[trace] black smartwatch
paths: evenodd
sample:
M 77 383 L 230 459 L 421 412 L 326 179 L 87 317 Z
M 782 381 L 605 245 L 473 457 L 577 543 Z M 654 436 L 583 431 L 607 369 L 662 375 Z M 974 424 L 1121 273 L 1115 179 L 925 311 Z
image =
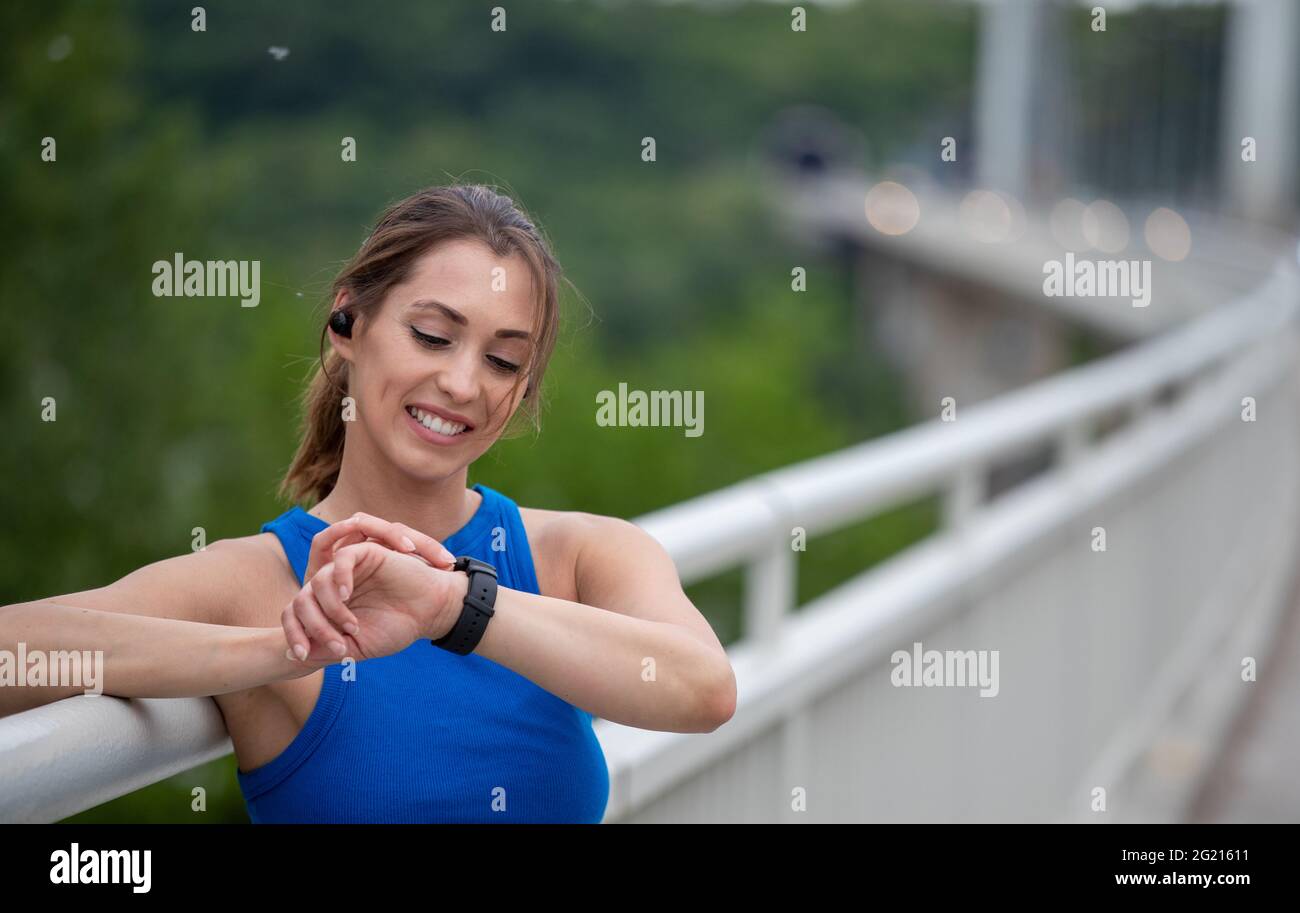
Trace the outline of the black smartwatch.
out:
M 470 580 L 459 619 L 450 631 L 438 640 L 430 640 L 431 644 L 457 654 L 464 655 L 471 653 L 477 646 L 485 631 L 489 619 L 493 616 L 498 583 L 495 567 L 469 556 L 458 556 L 452 570 L 465 572 Z

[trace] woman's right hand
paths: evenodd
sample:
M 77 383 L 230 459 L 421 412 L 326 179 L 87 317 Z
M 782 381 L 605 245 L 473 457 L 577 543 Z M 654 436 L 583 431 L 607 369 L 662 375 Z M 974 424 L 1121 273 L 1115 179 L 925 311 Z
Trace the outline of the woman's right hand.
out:
M 412 554 L 401 554 L 375 542 L 366 541 L 339 548 L 334 559 L 309 579 L 282 614 L 282 625 L 293 656 L 310 665 L 328 665 L 348 656 L 358 660 L 388 655 L 404 649 L 417 639 L 439 637 L 450 626 L 463 601 L 466 582 L 465 574 L 434 567 Z M 339 644 L 341 649 L 331 649 L 331 644 Z
M 403 524 L 391 522 L 359 511 L 349 518 L 332 524 L 313 536 L 303 582 L 310 580 L 330 561 L 338 550 L 349 545 L 367 541 L 377 542 L 403 554 L 417 555 L 435 567 L 450 569 L 456 558 L 437 540 Z

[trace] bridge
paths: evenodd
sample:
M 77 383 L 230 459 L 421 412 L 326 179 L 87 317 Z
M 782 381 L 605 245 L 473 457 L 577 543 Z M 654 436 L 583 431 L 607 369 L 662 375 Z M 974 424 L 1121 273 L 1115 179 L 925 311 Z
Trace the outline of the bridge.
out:
M 1295 692 L 1300 679 L 1300 263 L 1294 230 L 1295 81 L 1255 75 L 1293 72 L 1300 12 L 1275 0 L 1227 7 L 1223 156 L 1204 164 L 1225 174 L 1215 195 L 1167 206 L 1193 243 L 1175 251 L 1158 232 L 1128 232 L 1129 213 L 1151 213 L 1150 201 L 1104 194 L 1104 173 L 1072 187 L 1033 180 L 1041 107 L 1030 88 L 1043 85 L 1058 4 L 986 3 L 975 118 L 981 164 L 956 184 L 936 167 L 869 174 L 824 152 L 844 139 L 804 118 L 778 132 L 770 189 L 774 215 L 809 246 L 839 251 L 859 277 L 861 333 L 888 340 L 911 376 L 920 421 L 906 429 L 635 518 L 670 551 L 685 584 L 743 568 L 743 637 L 728 646 L 740 695 L 735 717 L 712 734 L 663 733 L 595 721 L 612 779 L 606 822 L 1154 822 L 1300 819 L 1300 792 L 1285 775 L 1300 765 Z M 229 753 L 233 749 L 212 699 L 140 700 L 80 696 L 0 720 L 0 821 L 55 821 Z M 829 536 L 926 495 L 942 500 L 942 521 L 931 535 L 799 606 L 797 535 Z M 1121 296 L 1046 297 L 1043 265 L 1066 256 L 1150 260 L 1152 297 L 1143 308 Z M 1282 167 L 1238 168 L 1236 138 L 1255 132 L 1286 152 Z M 1077 365 L 1061 356 L 1061 328 L 1080 326 L 1105 341 L 1107 353 Z M 1008 332 L 1036 357 L 984 365 L 966 357 L 991 337 Z M 926 358 L 937 340 L 965 339 L 948 358 Z M 966 662 L 994 679 L 951 681 Z M 1113 239 L 1114 213 L 1121 213 L 1125 241 Z

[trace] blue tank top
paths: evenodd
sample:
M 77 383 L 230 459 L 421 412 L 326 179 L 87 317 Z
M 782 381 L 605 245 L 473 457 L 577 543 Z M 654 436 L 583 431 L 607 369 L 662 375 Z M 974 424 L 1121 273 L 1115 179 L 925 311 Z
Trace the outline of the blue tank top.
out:
M 237 779 L 253 823 L 601 823 L 610 791 L 607 766 L 589 714 L 503 666 L 477 654 L 456 655 L 420 639 L 398 653 L 352 664 L 353 677 L 345 677 L 343 662 L 324 668 L 320 694 L 307 722 L 289 746 L 273 760 L 247 773 L 237 770 Z M 469 523 L 441 543 L 455 555 L 467 554 L 495 566 L 500 586 L 536 594 L 538 586 L 528 541 L 516 503 L 486 485 L 474 484 L 483 501 Z M 329 524 L 296 506 L 260 527 L 277 535 L 300 582 L 304 575 L 312 538 Z

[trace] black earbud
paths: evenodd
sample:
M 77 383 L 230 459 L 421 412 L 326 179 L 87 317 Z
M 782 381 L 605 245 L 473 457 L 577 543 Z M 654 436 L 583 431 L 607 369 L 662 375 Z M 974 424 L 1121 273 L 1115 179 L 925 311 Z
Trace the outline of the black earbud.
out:
M 329 325 L 334 332 L 343 337 L 348 338 L 352 337 L 352 329 L 354 320 L 351 314 L 346 309 L 339 308 L 334 311 L 331 316 L 329 321 Z

